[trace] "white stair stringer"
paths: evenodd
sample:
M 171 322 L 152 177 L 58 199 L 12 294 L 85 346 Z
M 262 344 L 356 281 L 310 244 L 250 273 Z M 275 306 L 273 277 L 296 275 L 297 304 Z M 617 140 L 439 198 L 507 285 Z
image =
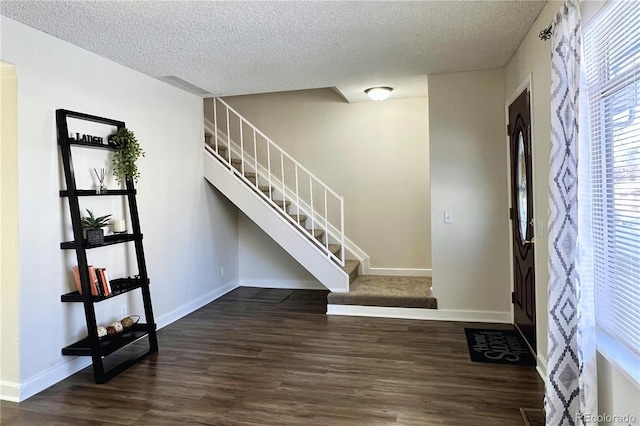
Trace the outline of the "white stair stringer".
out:
M 297 230 L 276 210 L 265 201 L 252 189 L 235 176 L 234 171 L 223 164 L 205 149 L 204 162 L 204 177 L 221 192 L 307 270 L 322 284 L 333 292 L 349 292 L 349 275 L 338 265 L 319 250 L 307 237 Z

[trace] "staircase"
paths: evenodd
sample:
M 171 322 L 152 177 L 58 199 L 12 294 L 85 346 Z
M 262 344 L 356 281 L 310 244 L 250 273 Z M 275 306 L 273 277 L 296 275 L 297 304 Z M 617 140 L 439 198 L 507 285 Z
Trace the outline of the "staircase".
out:
M 345 244 L 344 225 L 344 199 L 316 177 L 221 99 L 213 99 L 213 120 L 205 118 L 205 144 L 204 177 L 222 193 L 313 275 L 317 280 L 334 293 L 345 293 L 349 291 L 349 284 L 357 278 L 360 261 L 346 258 L 349 252 Z

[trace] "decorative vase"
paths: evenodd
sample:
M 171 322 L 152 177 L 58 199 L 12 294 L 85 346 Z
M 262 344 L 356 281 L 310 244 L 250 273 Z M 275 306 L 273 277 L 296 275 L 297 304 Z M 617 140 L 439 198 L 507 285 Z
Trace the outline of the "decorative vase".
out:
M 103 229 L 91 229 L 86 231 L 87 239 L 87 243 L 88 247 L 100 246 L 104 244 L 104 233 Z

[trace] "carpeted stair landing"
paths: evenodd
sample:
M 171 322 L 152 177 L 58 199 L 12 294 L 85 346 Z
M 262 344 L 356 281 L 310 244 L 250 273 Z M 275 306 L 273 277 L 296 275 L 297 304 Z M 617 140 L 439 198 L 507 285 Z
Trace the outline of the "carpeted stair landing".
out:
M 437 299 L 431 296 L 431 277 L 401 277 L 368 275 L 366 276 L 358 276 L 350 285 L 349 293 L 330 293 L 327 297 L 328 304 L 339 305 L 353 305 L 410 308 L 437 309 Z

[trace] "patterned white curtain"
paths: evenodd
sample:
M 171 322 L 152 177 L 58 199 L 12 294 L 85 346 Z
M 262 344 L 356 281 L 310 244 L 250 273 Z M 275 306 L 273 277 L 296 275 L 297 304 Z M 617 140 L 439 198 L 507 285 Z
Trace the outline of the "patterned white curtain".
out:
M 593 424 L 590 419 L 597 417 L 597 385 L 593 267 L 591 239 L 591 226 L 590 149 L 588 137 L 588 125 L 586 79 L 581 79 L 581 26 L 578 0 L 568 0 L 557 13 L 553 25 L 552 50 L 551 129 L 549 249 L 549 285 L 548 376 L 545 400 L 547 426 L 584 425 Z

